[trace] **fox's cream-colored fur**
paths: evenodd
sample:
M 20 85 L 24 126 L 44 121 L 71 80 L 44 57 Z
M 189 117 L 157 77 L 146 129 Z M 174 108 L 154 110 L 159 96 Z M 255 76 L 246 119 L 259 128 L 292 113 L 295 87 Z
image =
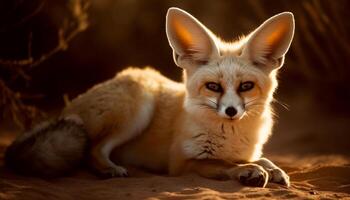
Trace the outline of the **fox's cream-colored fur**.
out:
M 110 176 L 127 176 L 127 171 L 123 166 L 132 165 L 158 172 L 167 172 L 172 175 L 194 172 L 209 178 L 237 178 L 244 184 L 256 186 L 265 186 L 268 181 L 289 185 L 288 176 L 268 159 L 261 158 L 263 145 L 270 135 L 273 123 L 270 105 L 273 98 L 273 93 L 277 86 L 276 73 L 283 63 L 284 57 L 291 43 L 294 31 L 293 14 L 285 12 L 271 18 L 246 37 L 234 43 L 226 43 L 220 40 L 196 19 L 184 11 L 177 8 L 170 8 L 167 14 L 166 30 L 170 45 L 173 50 L 175 63 L 183 69 L 183 83 L 174 82 L 153 69 L 129 68 L 119 73 L 112 79 L 97 85 L 75 99 L 62 111 L 61 119 L 74 115 L 81 118 L 91 141 L 90 164 L 99 173 Z M 248 83 L 248 90 L 240 89 L 244 83 Z M 207 87 L 210 82 L 212 85 L 217 92 Z

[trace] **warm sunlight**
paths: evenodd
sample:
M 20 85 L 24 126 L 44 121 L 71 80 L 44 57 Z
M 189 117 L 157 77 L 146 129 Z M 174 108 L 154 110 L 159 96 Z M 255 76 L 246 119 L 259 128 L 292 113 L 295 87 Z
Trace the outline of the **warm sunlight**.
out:
M 56 0 L 13 0 L 0 2 L 0 199 L 50 200 L 65 199 L 87 200 L 200 199 L 350 199 L 350 153 L 349 149 L 350 97 L 349 75 L 350 71 L 350 45 L 349 0 L 308 0 L 290 1 L 268 0 L 232 1 L 164 0 Z
M 193 46 L 193 44 L 194 38 L 192 36 L 184 26 L 176 20 L 174 20 L 173 23 L 174 29 L 175 27 L 176 34 L 180 36 L 181 44 L 186 45 L 184 46 L 189 47 Z

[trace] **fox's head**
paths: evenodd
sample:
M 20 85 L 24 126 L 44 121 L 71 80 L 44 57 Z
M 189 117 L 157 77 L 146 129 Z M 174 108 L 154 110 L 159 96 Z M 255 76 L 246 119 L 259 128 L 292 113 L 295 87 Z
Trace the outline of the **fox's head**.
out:
M 230 120 L 235 121 L 249 116 L 261 114 L 271 101 L 273 92 L 277 86 L 276 76 L 276 72 L 283 64 L 284 56 L 288 50 L 292 40 L 294 32 L 294 19 L 292 13 L 288 12 L 281 13 L 270 18 L 246 37 L 234 43 L 226 43 L 220 40 L 195 18 L 188 13 L 178 8 L 169 8 L 166 20 L 166 31 L 169 42 L 173 50 L 174 60 L 176 65 L 184 69 L 184 76 L 187 91 L 185 102 L 185 109 L 191 114 L 196 116 L 208 118 L 209 117 L 213 120 Z

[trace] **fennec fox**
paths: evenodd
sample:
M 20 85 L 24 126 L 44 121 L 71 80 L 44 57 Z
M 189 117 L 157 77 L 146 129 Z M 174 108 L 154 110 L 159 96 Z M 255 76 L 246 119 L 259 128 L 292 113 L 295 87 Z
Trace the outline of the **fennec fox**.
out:
M 262 148 L 271 133 L 273 123 L 270 105 L 273 98 L 273 93 L 277 86 L 276 73 L 283 64 L 285 55 L 291 43 L 294 32 L 294 19 L 292 13 L 286 12 L 273 16 L 246 37 L 236 42 L 228 43 L 221 41 L 202 24 L 188 13 L 177 8 L 169 8 L 166 18 L 166 32 L 174 57 L 175 64 L 183 69 L 183 82 L 179 83 L 168 79 L 156 71 L 149 68 L 144 69 L 130 68 L 119 73 L 112 79 L 97 85 L 75 99 L 65 108 L 57 121 L 39 127 L 19 138 L 9 149 L 6 157 L 9 165 L 24 172 L 47 176 L 52 176 L 65 173 L 83 159 L 87 148 L 87 161 L 93 169 L 101 175 L 109 177 L 128 176 L 128 171 L 122 166 L 135 166 L 148 169 L 155 172 L 165 172 L 171 175 L 180 175 L 186 173 L 196 173 L 205 177 L 217 179 L 238 179 L 242 184 L 263 187 L 269 182 L 279 183 L 289 187 L 289 176 L 270 161 L 262 157 Z

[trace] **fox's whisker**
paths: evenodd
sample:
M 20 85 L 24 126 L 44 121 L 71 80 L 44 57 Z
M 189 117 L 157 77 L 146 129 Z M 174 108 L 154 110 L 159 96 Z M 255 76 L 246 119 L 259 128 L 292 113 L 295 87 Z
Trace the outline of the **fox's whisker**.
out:
M 275 102 L 280 105 L 285 109 L 289 111 L 289 105 L 278 100 L 274 98 L 272 102 Z
M 199 107 L 202 108 L 208 109 L 216 111 L 216 108 L 213 107 L 209 105 L 205 104 L 198 104 Z

